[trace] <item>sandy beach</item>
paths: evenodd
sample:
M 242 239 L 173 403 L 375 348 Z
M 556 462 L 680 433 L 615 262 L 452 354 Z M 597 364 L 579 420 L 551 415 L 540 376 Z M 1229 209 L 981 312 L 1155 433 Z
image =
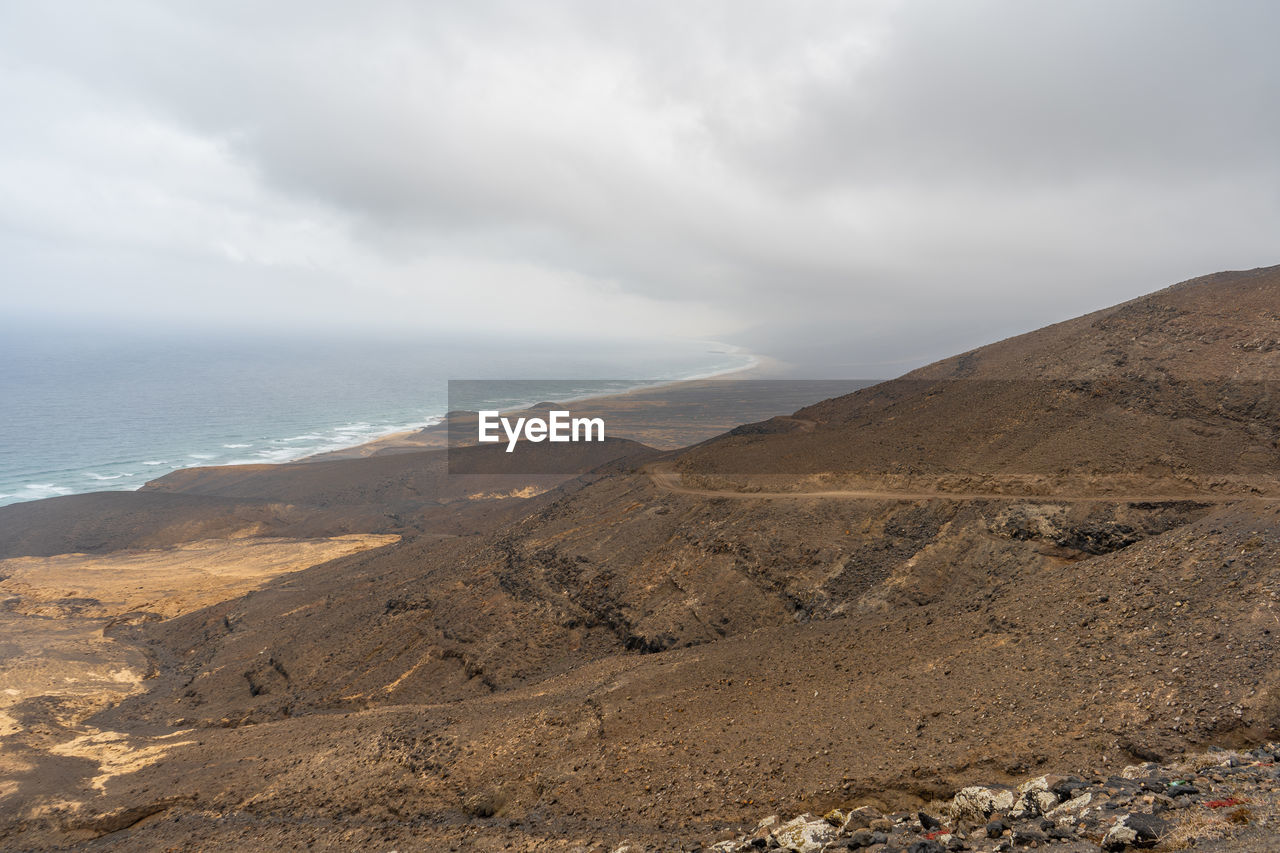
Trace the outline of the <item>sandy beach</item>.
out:
M 754 366 L 709 378 L 682 380 L 642 387 L 622 393 L 568 400 L 546 401 L 564 405 L 576 416 L 604 419 L 608 437 L 629 439 L 660 450 L 674 450 L 701 442 L 738 426 L 788 414 L 814 402 L 847 393 L 869 384 L 866 380 L 810 380 L 783 378 L 785 367 L 767 356 L 753 356 Z M 347 459 L 443 448 L 474 443 L 475 420 L 463 409 L 437 424 L 418 430 L 402 431 L 355 446 L 313 456 L 300 461 Z M 539 405 L 531 408 L 507 411 L 504 415 L 545 413 L 549 406 Z

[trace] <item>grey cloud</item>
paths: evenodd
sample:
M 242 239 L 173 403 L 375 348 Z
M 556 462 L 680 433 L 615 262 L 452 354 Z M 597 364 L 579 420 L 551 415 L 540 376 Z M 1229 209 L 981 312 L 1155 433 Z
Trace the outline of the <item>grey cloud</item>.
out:
M 88 259 L 131 255 L 92 303 L 151 299 L 157 286 L 128 284 L 188 264 L 193 282 L 227 278 L 227 260 L 260 290 L 296 294 L 303 280 L 316 321 L 353 320 L 353 293 L 434 307 L 432 323 L 479 324 L 498 310 L 491 292 L 555 285 L 542 313 L 504 318 L 572 333 L 594 322 L 736 338 L 783 349 L 823 337 L 845 365 L 916 361 L 1096 307 L 1211 269 L 1274 263 L 1280 223 L 1280 113 L 1271 106 L 1280 63 L 1270 45 L 1280 14 L 1270 3 L 1103 2 L 688 3 L 165 3 L 123 0 L 103 7 L 13 2 L 0 15 L 0 47 L 20 82 L 0 89 L 9 116 L 25 109 L 34 119 L 0 141 L 5 180 L 21 191 L 0 212 L 9 243 L 35 228 Z M 128 189 L 112 207 L 116 222 L 96 235 L 80 201 L 32 207 L 59 168 Z M 173 133 L 147 165 L 148 143 L 123 138 L 118 156 L 94 156 L 96 128 L 132 123 Z M 48 266 L 26 250 L 11 255 L 25 277 L 58 277 L 63 295 L 87 290 L 86 275 Z M 176 283 L 164 304 L 179 307 L 196 301 Z M 372 307 L 354 318 L 373 327 L 389 321 Z M 68 140 L 68 123 L 89 128 L 87 137 Z
M 800 119 L 775 146 L 755 152 L 770 171 L 806 178 L 812 185 L 839 182 L 951 184 L 1005 181 L 1008 189 L 1115 179 L 1134 182 L 1213 177 L 1275 166 L 1274 143 L 1280 133 L 1280 113 L 1273 109 L 1277 67 L 1269 42 L 1280 23 L 1280 7 L 1264 3 L 1079 2 L 1066 4 L 924 2 L 913 4 L 887 39 L 880 60 L 859 73 L 796 93 L 805 103 Z

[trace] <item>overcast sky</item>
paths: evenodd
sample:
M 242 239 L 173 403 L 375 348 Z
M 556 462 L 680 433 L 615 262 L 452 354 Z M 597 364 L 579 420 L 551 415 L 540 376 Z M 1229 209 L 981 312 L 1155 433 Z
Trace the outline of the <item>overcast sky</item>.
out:
M 143 325 L 167 323 L 341 325 L 353 328 L 705 336 L 790 355 L 820 346 L 834 363 L 865 375 L 883 373 L 1125 299 L 1200 273 L 1280 262 L 1280 4 L 1269 1 L 750 2 L 229 2 L 6 2 L 0 5 L 0 294 L 8 317 L 100 317 Z

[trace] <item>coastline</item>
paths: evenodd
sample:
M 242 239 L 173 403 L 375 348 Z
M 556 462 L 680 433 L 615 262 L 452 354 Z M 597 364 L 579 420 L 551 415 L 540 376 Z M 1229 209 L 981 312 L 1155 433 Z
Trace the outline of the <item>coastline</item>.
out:
M 676 379 L 645 383 L 621 392 L 556 399 L 557 403 L 581 405 L 586 404 L 593 413 L 615 411 L 656 395 L 665 395 L 676 389 L 697 389 L 703 383 L 774 379 L 782 372 L 782 363 L 771 357 L 752 353 L 742 353 L 752 360 L 748 365 Z M 440 449 L 448 446 L 447 425 L 443 416 L 421 427 L 400 430 L 357 444 L 289 460 L 295 463 L 361 458 L 378 455 Z M 529 411 L 536 401 L 504 410 L 504 414 Z
M 228 429 L 216 438 L 207 437 L 201 442 L 134 446 L 125 457 L 116 447 L 106 446 L 101 457 L 81 453 L 79 459 L 61 457 L 61 453 L 7 473 L 0 485 L 0 507 L 47 499 L 106 491 L 136 491 L 171 472 L 190 468 L 286 464 L 325 458 L 346 458 L 372 455 L 390 446 L 411 449 L 428 449 L 415 444 L 411 436 L 444 421 L 448 405 L 434 394 L 422 395 L 426 412 L 402 412 L 398 421 L 395 414 L 387 418 L 350 413 L 350 421 L 318 426 L 308 425 L 305 420 L 284 426 L 273 438 L 258 425 L 241 432 Z M 740 363 L 721 369 L 697 369 L 677 378 L 662 381 L 638 380 L 627 391 L 738 376 L 754 376 L 772 364 L 772 360 L 726 344 L 707 341 L 721 357 L 731 356 Z M 592 393 L 576 400 L 611 395 Z

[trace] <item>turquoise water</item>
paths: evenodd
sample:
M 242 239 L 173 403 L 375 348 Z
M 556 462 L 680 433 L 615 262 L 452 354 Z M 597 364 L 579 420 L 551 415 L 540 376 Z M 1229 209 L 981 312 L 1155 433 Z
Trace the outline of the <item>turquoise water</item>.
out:
M 647 382 L 711 375 L 750 366 L 752 357 L 729 346 L 708 341 L 584 342 L 368 339 L 294 336 L 275 337 L 143 336 L 116 337 L 43 330 L 9 329 L 0 338 L 0 504 L 99 490 L 128 490 L 180 467 L 286 461 L 436 422 L 446 411 L 448 379 L 549 379 L 546 395 L 522 382 L 521 390 L 538 398 L 498 401 L 507 406 L 567 396 L 564 380 L 573 380 L 573 398 L 624 390 Z

